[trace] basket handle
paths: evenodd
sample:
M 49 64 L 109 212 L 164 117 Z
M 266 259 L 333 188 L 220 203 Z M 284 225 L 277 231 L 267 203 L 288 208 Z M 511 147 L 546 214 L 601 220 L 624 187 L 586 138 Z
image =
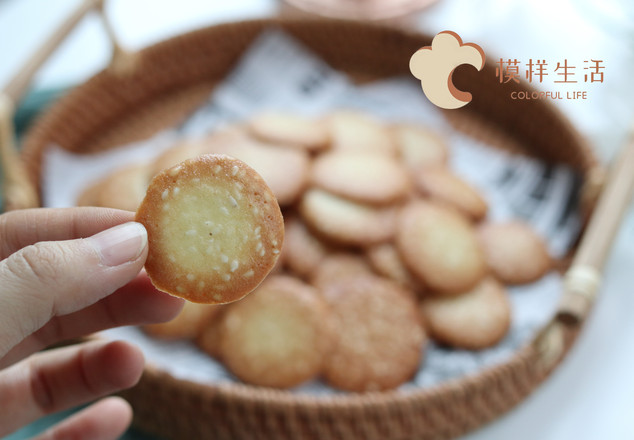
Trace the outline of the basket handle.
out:
M 134 54 L 123 49 L 116 38 L 110 23 L 104 11 L 104 0 L 83 0 L 73 12 L 34 53 L 0 92 L 0 164 L 2 168 L 4 200 L 4 207 L 7 211 L 17 209 L 31 208 L 39 206 L 39 197 L 34 183 L 29 179 L 27 171 L 17 151 L 14 135 L 13 119 L 15 112 L 15 107 L 26 91 L 33 77 L 40 67 L 50 56 L 87 13 L 93 9 L 98 8 L 103 21 L 106 33 L 113 46 L 113 51 L 109 68 L 116 74 L 125 73 L 133 69 L 136 58 Z
M 558 310 L 558 318 L 568 324 L 575 324 L 583 320 L 587 315 L 595 299 L 601 280 L 601 272 L 606 260 L 622 219 L 634 192 L 634 131 L 628 141 L 613 161 L 603 190 L 599 198 L 595 209 L 570 267 L 566 273 L 564 283 L 564 292 Z
M 578 325 L 586 318 L 595 300 L 601 281 L 601 273 L 622 219 L 634 192 L 634 131 L 628 142 L 619 153 L 613 162 L 595 209 L 570 267 L 565 274 L 563 293 L 556 316 L 540 331 L 531 344 L 539 355 L 539 366 L 545 369 L 551 369 L 565 352 L 564 327 Z

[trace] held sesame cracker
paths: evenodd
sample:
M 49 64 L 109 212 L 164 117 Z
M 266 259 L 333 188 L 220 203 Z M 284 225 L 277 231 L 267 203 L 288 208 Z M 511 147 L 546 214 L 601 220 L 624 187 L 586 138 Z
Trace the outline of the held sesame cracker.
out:
M 142 203 L 137 211 L 136 220 L 144 225 L 148 231 L 149 251 L 145 267 L 149 277 L 158 289 L 196 303 L 218 304 L 236 301 L 255 289 L 274 266 L 281 250 L 284 232 L 283 221 L 279 206 L 268 186 L 255 171 L 239 160 L 223 155 L 204 155 L 183 162 L 159 173 L 152 180 Z

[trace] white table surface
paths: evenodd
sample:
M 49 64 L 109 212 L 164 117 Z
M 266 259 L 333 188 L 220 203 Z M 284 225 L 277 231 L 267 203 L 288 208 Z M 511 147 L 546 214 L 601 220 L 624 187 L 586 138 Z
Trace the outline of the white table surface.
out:
M 588 91 L 588 100 L 556 102 L 562 110 L 588 139 L 600 158 L 609 160 L 623 143 L 629 128 L 634 125 L 634 83 L 630 79 L 634 72 L 634 3 L 626 0 L 595 1 L 587 0 L 515 1 L 493 0 L 442 0 L 416 18 L 417 27 L 431 34 L 447 29 L 456 31 L 464 40 L 479 43 L 491 59 L 516 58 L 524 62 L 531 58 L 544 58 L 550 61 L 604 59 L 605 82 L 578 86 Z M 523 403 L 496 421 L 463 438 L 470 440 L 634 439 L 634 282 L 634 210 L 630 209 L 621 228 L 605 271 L 605 281 L 597 304 L 574 348 L 557 371 Z M 209 0 L 109 0 L 107 11 L 124 46 L 136 49 L 191 29 L 226 21 L 271 16 L 278 11 L 278 3 L 273 0 L 235 0 L 228 2 Z M 6 83 L 28 56 L 80 0 L 0 0 L 0 87 Z M 34 88 L 51 88 L 76 84 L 103 68 L 109 59 L 110 48 L 97 16 L 89 16 L 41 70 L 34 81 Z M 561 90 L 551 83 L 547 90 Z

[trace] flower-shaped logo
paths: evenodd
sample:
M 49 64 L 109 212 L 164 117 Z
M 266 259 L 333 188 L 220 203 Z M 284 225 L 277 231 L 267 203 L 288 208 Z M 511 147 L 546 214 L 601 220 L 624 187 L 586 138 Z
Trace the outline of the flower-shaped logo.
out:
M 463 44 L 459 35 L 451 31 L 443 31 L 435 36 L 431 46 L 425 46 L 413 54 L 410 60 L 410 70 L 415 77 L 421 80 L 423 92 L 432 103 L 439 107 L 446 109 L 456 109 L 462 107 L 470 102 L 472 98 L 471 93 L 459 90 L 453 85 L 452 76 L 454 69 L 463 64 L 470 64 L 479 71 L 484 67 L 485 55 L 481 47 L 473 43 Z

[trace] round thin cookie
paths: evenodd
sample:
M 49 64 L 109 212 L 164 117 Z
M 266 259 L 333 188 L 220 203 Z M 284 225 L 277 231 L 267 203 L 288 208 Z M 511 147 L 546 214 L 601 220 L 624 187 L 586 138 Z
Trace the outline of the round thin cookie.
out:
M 332 328 L 329 324 L 330 315 L 328 306 L 314 288 L 294 278 L 286 276 L 275 276 L 269 278 L 249 297 L 230 306 L 223 317 L 220 332 L 220 355 L 227 367 L 241 380 L 257 385 L 280 388 L 287 388 L 298 385 L 317 376 L 321 372 L 324 357 L 331 344 Z
M 147 324 L 142 327 L 145 332 L 150 335 L 158 338 L 171 340 L 174 339 L 195 339 L 204 327 L 206 327 L 208 322 L 214 319 L 222 307 L 217 305 L 199 304 L 189 302 L 185 302 L 184 306 L 180 313 L 174 318 L 167 322 L 151 324 Z
M 478 230 L 478 237 L 482 246 L 487 263 L 496 277 L 506 284 L 525 284 L 538 280 L 552 268 L 552 260 L 543 239 L 528 225 L 519 221 L 514 221 L 505 223 L 490 223 L 482 224 Z
M 282 253 L 284 257 L 285 266 L 291 271 L 301 277 L 306 279 L 316 269 L 327 255 L 329 251 L 329 247 L 322 241 L 311 233 L 301 219 L 297 216 L 287 216 L 285 219 L 285 238 Z
M 396 236 L 397 248 L 409 270 L 436 294 L 457 294 L 473 288 L 486 274 L 488 269 L 473 226 L 459 214 L 453 211 L 429 202 L 419 200 L 409 204 L 400 212 Z
M 131 211 L 136 211 L 144 196 L 147 188 L 150 176 L 147 164 L 134 164 L 117 170 L 105 178 L 102 182 L 100 190 L 97 196 L 97 206 L 106 207 Z
M 400 124 L 392 127 L 392 133 L 395 139 L 401 158 L 407 167 L 413 170 L 419 170 L 423 167 L 430 166 L 446 165 L 449 155 L 448 148 L 445 141 L 437 134 L 429 130 L 413 124 Z
M 394 235 L 396 215 L 396 208 L 389 206 L 385 207 L 368 205 L 355 202 L 318 189 L 311 189 L 305 192 L 300 202 L 299 210 L 310 227 L 327 238 L 341 244 L 359 246 L 365 246 L 386 241 Z
M 249 126 L 250 132 L 256 137 L 266 142 L 291 146 L 301 148 L 310 151 L 318 151 L 328 147 L 330 136 L 326 126 L 322 120 L 315 120 L 296 114 L 270 111 L 257 115 L 251 119 Z
M 326 119 L 331 135 L 332 148 L 338 150 L 356 150 L 366 152 L 372 152 L 393 155 L 397 155 L 397 147 L 395 142 L 387 128 L 379 121 L 375 118 L 365 113 L 351 110 L 339 110 L 330 114 Z
M 322 154 L 314 161 L 311 173 L 311 184 L 337 195 L 363 203 L 376 204 L 389 204 L 404 198 L 408 193 L 412 186 L 407 170 L 397 159 L 383 154 L 368 152 L 360 150 L 350 151 L 340 150 Z
M 511 319 L 511 310 L 508 295 L 504 288 L 498 281 L 491 277 L 487 277 L 475 287 L 469 291 L 454 297 L 432 298 L 424 299 L 421 304 L 421 309 L 426 326 L 431 338 L 449 346 L 466 349 L 477 350 L 493 346 L 499 342 L 506 334 L 509 328 Z
M 372 275 L 371 269 L 363 257 L 353 253 L 341 253 L 328 254 L 315 269 L 310 279 L 311 284 L 320 289 L 325 294 L 328 286 L 347 278 L 356 277 L 363 275 Z
M 368 260 L 373 270 L 378 274 L 392 280 L 409 289 L 417 293 L 422 294 L 424 290 L 422 283 L 413 276 L 403 262 L 402 258 L 393 243 L 383 243 L 371 247 L 366 250 Z
M 326 296 L 329 300 L 334 318 L 334 326 L 337 337 L 326 360 L 324 374 L 326 381 L 336 388 L 358 392 L 377 391 L 395 388 L 411 378 L 418 368 L 426 341 L 426 337 L 416 305 L 411 294 L 406 293 L 398 284 L 372 275 L 364 275 L 344 279 L 328 286 Z
M 224 305 L 207 305 L 207 307 L 213 307 L 217 309 L 216 313 L 215 313 L 200 326 L 196 337 L 194 341 L 198 348 L 210 356 L 218 360 L 221 360 L 221 348 L 222 336 L 221 331 L 226 313 L 235 303 Z M 189 305 L 193 303 L 185 303 Z
M 185 142 L 174 146 L 165 151 L 156 158 L 153 161 L 150 166 L 151 174 L 154 175 L 165 169 L 176 165 L 185 160 L 193 158 L 203 153 L 202 149 L 200 144 L 195 142 Z
M 149 277 L 158 289 L 193 302 L 214 304 L 231 302 L 240 299 L 254 289 L 273 268 L 278 258 L 283 240 L 283 221 L 279 206 L 267 185 L 255 171 L 239 160 L 222 155 L 203 155 L 162 171 L 154 177 L 136 214 L 136 220 L 144 225 L 148 231 L 149 251 L 145 266 Z
M 482 220 L 487 214 L 488 206 L 485 200 L 474 187 L 454 174 L 448 168 L 435 166 L 437 167 L 424 167 L 414 174 L 414 179 L 416 187 L 422 193 L 438 203 L 445 204 L 457 210 L 474 221 Z
M 210 138 L 207 148 L 209 153 L 216 153 L 225 154 L 243 161 L 261 175 L 275 196 L 279 204 L 283 206 L 293 203 L 302 193 L 307 183 L 309 175 L 310 159 L 308 152 L 304 150 L 285 146 L 270 144 L 251 138 L 238 127 L 231 127 L 218 133 Z

